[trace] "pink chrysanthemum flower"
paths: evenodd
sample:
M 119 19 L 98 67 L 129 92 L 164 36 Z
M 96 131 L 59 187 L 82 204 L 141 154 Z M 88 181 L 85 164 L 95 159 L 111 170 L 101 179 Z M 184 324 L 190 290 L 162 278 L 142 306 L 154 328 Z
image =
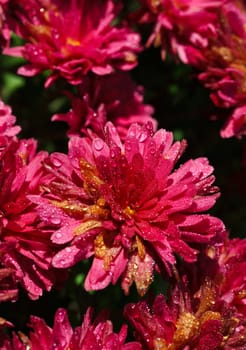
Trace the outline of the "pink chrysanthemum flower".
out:
M 183 0 L 179 1 L 169 0 L 141 0 L 142 8 L 140 14 L 139 22 L 150 22 L 154 23 L 154 29 L 147 44 L 149 46 L 152 42 L 156 46 L 162 45 L 162 56 L 164 59 L 167 48 L 177 55 L 185 63 L 193 64 L 197 65 L 204 61 L 202 50 L 208 45 L 209 39 L 214 36 L 217 24 L 218 13 L 223 0 Z
M 212 38 L 210 40 L 208 47 L 204 51 L 204 55 L 206 59 L 206 64 L 204 68 L 204 72 L 199 75 L 199 79 L 208 87 L 212 90 L 211 97 L 214 103 L 219 106 L 226 107 L 236 107 L 245 102 L 245 90 L 244 86 L 245 76 L 245 63 L 246 52 L 245 48 L 246 38 L 246 31 L 245 27 L 246 23 L 246 7 L 243 1 L 226 1 L 221 8 L 218 17 L 218 26 L 216 35 Z
M 185 263 L 183 262 L 179 270 L 182 275 L 186 275 L 189 282 L 189 287 L 193 294 L 197 292 L 197 291 L 206 279 L 212 280 L 217 293 L 219 296 L 220 300 L 224 302 L 238 313 L 246 317 L 246 239 L 242 239 L 238 238 L 234 239 L 229 239 L 227 233 L 223 233 L 218 241 L 211 241 L 200 254 L 196 262 L 191 264 Z
M 130 304 L 126 306 L 125 311 L 126 316 L 135 328 L 137 337 L 143 342 L 143 349 L 156 350 L 162 349 L 167 350 L 229 350 L 233 349 L 242 350 L 246 348 L 246 324 L 245 317 L 237 313 L 235 309 L 231 307 L 222 300 L 216 290 L 216 288 L 211 281 L 205 280 L 196 294 L 191 294 L 188 289 L 181 284 L 176 285 L 171 298 L 166 302 L 164 295 L 159 295 L 154 301 L 151 307 L 144 301 L 134 304 Z
M 154 111 L 152 107 L 143 103 L 143 90 L 141 86 L 136 86 L 128 73 L 122 72 L 118 72 L 102 77 L 91 75 L 87 76 L 79 87 L 79 92 L 78 96 L 70 96 L 72 101 L 72 108 L 68 113 L 55 115 L 52 120 L 56 120 L 65 121 L 69 126 L 68 135 L 71 136 L 88 134 L 88 129 L 96 133 L 97 135 L 102 136 L 105 125 L 107 121 L 112 121 L 116 127 L 121 137 L 125 137 L 128 127 L 135 122 L 142 124 L 150 121 L 157 127 L 157 122 L 151 117 Z
M 50 232 L 43 229 L 40 225 L 37 213 L 33 204 L 27 198 L 27 194 L 38 194 L 40 191 L 39 185 L 40 179 L 43 176 L 41 163 L 47 155 L 46 151 L 36 154 L 36 142 L 33 140 L 13 140 L 3 151 L 0 158 L 1 167 L 0 176 L 1 191 L 0 196 L 0 225 L 1 229 L 0 240 L 0 260 L 1 268 L 0 273 L 7 273 L 6 277 L 0 281 L 0 288 L 4 290 L 6 281 L 8 282 L 8 289 L 15 291 L 17 284 L 21 284 L 26 290 L 31 299 L 35 299 L 39 297 L 44 290 L 50 290 L 55 281 L 56 275 L 51 265 L 52 253 L 54 256 L 54 248 L 50 241 Z M 17 297 L 14 292 L 13 298 Z
M 90 308 L 86 313 L 82 325 L 73 329 L 69 322 L 66 310 L 62 309 L 58 309 L 55 315 L 53 329 L 46 325 L 44 320 L 34 316 L 31 317 L 30 326 L 32 330 L 29 337 L 26 336 L 20 333 L 18 338 L 15 333 L 11 341 L 10 337 L 3 342 L 2 350 L 27 350 L 25 349 L 38 350 L 50 349 L 57 350 L 65 350 L 67 349 L 74 350 L 141 350 L 142 348 L 139 342 L 130 342 L 126 343 L 127 331 L 127 326 L 123 325 L 118 334 L 113 332 L 113 326 L 111 321 L 107 320 L 106 315 L 102 314 L 93 321 L 92 318 L 92 311 Z
M 211 89 L 211 98 L 216 106 L 228 108 L 230 107 L 235 108 L 231 113 L 226 124 L 221 132 L 222 137 L 240 136 L 245 135 L 246 125 L 246 113 L 245 115 L 246 103 L 245 83 L 246 75 L 245 71 L 246 53 L 246 7 L 243 1 L 228 1 L 221 7 L 220 15 L 218 20 L 219 24 L 218 32 L 214 39 L 210 41 L 209 45 L 204 53 L 206 58 L 206 65 L 203 70 L 203 72 L 199 74 L 199 78 L 205 86 Z
M 140 50 L 140 36 L 132 31 L 127 27 L 113 24 L 119 14 L 119 7 L 113 0 L 94 0 L 90 1 L 80 0 L 67 1 L 41 0 L 10 0 L 8 14 L 14 31 L 27 41 L 26 45 L 6 50 L 6 54 L 24 57 L 30 64 L 19 69 L 20 74 L 31 76 L 45 70 L 51 70 L 51 75 L 46 82 L 46 86 L 50 85 L 59 75 L 72 84 L 79 84 L 89 71 L 99 75 L 103 75 L 111 73 L 118 69 L 123 70 L 129 70 L 136 66 L 137 62 L 136 55 Z
M 205 86 L 211 90 L 211 98 L 216 106 L 236 109 L 229 112 L 231 114 L 221 132 L 222 137 L 240 136 L 245 134 L 246 125 L 245 108 L 246 103 L 245 84 L 246 75 L 245 71 L 246 53 L 246 7 L 244 1 L 219 0 L 209 1 L 192 0 L 177 2 L 171 0 L 153 1 L 148 1 L 144 1 L 146 12 L 144 12 L 143 20 L 148 21 L 153 21 L 156 23 L 154 32 L 150 38 L 150 42 L 154 40 L 162 44 L 163 50 L 169 49 L 174 54 L 178 56 L 182 62 L 192 65 L 200 71 L 198 78 Z
M 105 288 L 110 282 L 115 283 L 122 274 L 122 287 L 127 294 L 130 286 L 134 281 L 140 296 L 145 293 L 152 281 L 154 268 L 170 271 L 170 267 L 176 263 L 175 253 L 179 255 L 186 261 L 192 262 L 196 260 L 197 251 L 195 247 L 202 243 L 207 243 L 219 231 L 223 230 L 223 224 L 219 219 L 202 213 L 213 206 L 218 196 L 218 189 L 212 186 L 214 180 L 213 169 L 205 158 L 200 158 L 186 162 L 173 173 L 173 169 L 185 146 L 185 142 L 173 142 L 173 134 L 164 130 L 160 130 L 154 134 L 150 123 L 143 126 L 131 124 L 123 144 L 114 126 L 107 122 L 105 130 L 105 138 L 72 138 L 69 145 L 69 155 L 54 153 L 45 162 L 46 169 L 55 177 L 53 181 L 42 185 L 47 192 L 43 197 L 31 196 L 32 201 L 36 203 L 41 217 L 45 224 L 58 225 L 51 238 L 54 243 L 60 246 L 60 250 L 53 259 L 53 266 L 59 268 L 67 268 L 79 261 L 94 255 L 93 263 L 85 281 L 85 289 L 94 290 Z
M 15 125 L 16 119 L 16 117 L 12 115 L 12 111 L 10 106 L 4 104 L 4 103 L 0 98 L 0 152 L 4 149 L 9 141 L 10 141 L 19 133 L 21 129 L 20 127 Z
M 239 313 L 243 314 L 246 319 L 246 239 L 235 238 L 231 240 L 227 238 L 224 243 L 221 247 L 218 258 L 218 266 L 215 273 L 213 277 L 222 299 L 228 304 L 232 306 L 237 309 Z

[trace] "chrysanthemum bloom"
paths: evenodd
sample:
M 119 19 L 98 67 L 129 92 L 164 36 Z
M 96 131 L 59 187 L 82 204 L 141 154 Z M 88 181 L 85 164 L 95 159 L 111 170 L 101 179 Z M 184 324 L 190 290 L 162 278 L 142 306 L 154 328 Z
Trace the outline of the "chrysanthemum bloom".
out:
M 152 118 L 153 108 L 149 105 L 143 104 L 143 90 L 141 86 L 136 86 L 128 73 L 121 72 L 101 77 L 94 75 L 88 75 L 83 81 L 79 88 L 78 96 L 70 95 L 72 103 L 72 108 L 68 113 L 55 115 L 51 120 L 57 120 L 64 121 L 69 125 L 68 136 L 88 134 L 88 129 L 95 132 L 97 135 L 102 136 L 105 125 L 107 121 L 112 121 L 116 127 L 121 137 L 125 137 L 128 128 L 133 122 L 137 122 L 141 124 L 151 121 L 156 126 L 156 121 Z
M 204 250 L 200 252 L 198 259 L 195 263 L 189 264 L 183 262 L 179 270 L 181 274 L 186 275 L 189 282 L 189 287 L 192 293 L 197 293 L 204 280 L 208 279 L 212 280 L 216 289 L 220 299 L 236 310 L 246 318 L 246 239 L 242 239 L 238 238 L 234 239 L 229 239 L 228 234 L 224 233 L 219 241 L 220 242 L 212 242 L 206 246 Z
M 202 1 L 192 0 L 179 3 L 169 0 L 163 0 L 161 1 L 149 1 L 147 7 L 152 15 L 152 20 L 156 22 L 155 30 L 151 37 L 150 41 L 155 40 L 163 45 L 163 49 L 170 49 L 173 54 L 178 55 L 182 62 L 192 65 L 199 70 L 198 79 L 207 87 L 211 90 L 211 98 L 216 106 L 227 108 L 237 108 L 234 110 L 230 111 L 230 117 L 221 132 L 222 137 L 240 136 L 245 134 L 246 123 L 245 112 L 246 99 L 245 86 L 246 72 L 245 74 L 246 51 L 246 6 L 244 1 Z
M 245 71 L 246 53 L 246 7 L 244 1 L 227 1 L 221 8 L 219 20 L 219 28 L 217 34 L 214 39 L 210 41 L 209 45 L 204 52 L 206 59 L 206 66 L 198 77 L 206 87 L 211 88 L 211 98 L 218 107 L 235 108 L 232 112 L 228 120 L 221 133 L 222 137 L 240 136 L 245 134 L 246 123 L 245 110 L 246 101 L 245 84 L 246 75 Z
M 153 135 L 151 122 L 145 125 L 131 124 L 123 144 L 115 128 L 109 121 L 105 129 L 105 138 L 72 138 L 69 145 L 69 155 L 54 153 L 44 163 L 48 171 L 54 175 L 54 181 L 42 185 L 47 195 L 29 197 L 37 204 L 40 215 L 45 224 L 58 223 L 51 238 L 54 243 L 60 246 L 60 251 L 53 259 L 53 266 L 59 268 L 67 268 L 79 261 L 94 255 L 93 263 L 85 281 L 85 289 L 94 290 L 105 288 L 110 282 L 115 283 L 122 274 L 122 287 L 127 294 L 130 286 L 134 281 L 140 295 L 144 294 L 152 281 L 154 269 L 171 271 L 170 267 L 176 263 L 175 253 L 179 255 L 186 261 L 195 261 L 199 244 L 208 242 L 219 231 L 223 230 L 223 224 L 219 219 L 202 213 L 213 206 L 218 196 L 218 189 L 212 186 L 214 181 L 213 170 L 205 157 L 187 161 L 172 174 L 173 169 L 185 146 L 185 142 L 173 142 L 173 134 L 161 129 Z
M 218 26 L 216 35 L 212 38 L 211 38 L 208 46 L 204 52 L 206 59 L 206 66 L 203 73 L 199 74 L 199 79 L 208 87 L 212 90 L 211 96 L 214 103 L 219 106 L 226 107 L 236 107 L 245 102 L 245 88 L 244 84 L 245 80 L 245 63 L 246 51 L 245 47 L 246 39 L 246 31 L 245 27 L 246 23 L 246 7 L 244 2 L 239 0 L 240 1 L 226 1 L 221 8 L 218 19 Z
M 5 51 L 6 54 L 23 57 L 30 63 L 19 69 L 19 73 L 27 76 L 31 76 L 45 70 L 50 70 L 51 74 L 46 82 L 46 86 L 50 85 L 59 75 L 72 84 L 79 84 L 87 73 L 91 71 L 99 76 L 111 73 L 117 70 L 130 70 L 137 64 L 136 53 L 140 52 L 140 36 L 132 31 L 128 27 L 113 24 L 119 14 L 120 7 L 111 0 L 94 0 L 90 1 L 80 0 L 69 1 L 39 0 L 10 0 L 8 14 L 14 31 L 28 42 L 23 46 L 13 48 Z
M 167 49 L 172 51 L 173 54 L 178 55 L 181 60 L 185 63 L 194 64 L 198 65 L 204 61 L 202 50 L 208 45 L 209 38 L 214 36 L 217 24 L 218 12 L 223 0 L 185 0 L 178 1 L 170 0 L 141 0 L 142 7 L 138 14 L 140 22 L 149 22 L 154 24 L 154 29 L 148 41 L 147 45 L 154 43 L 155 46 L 161 46 L 162 50 L 162 57 L 164 58 Z
M 224 245 L 222 245 L 218 259 L 218 268 L 214 277 L 215 282 L 220 294 L 222 299 L 237 309 L 241 313 L 242 313 L 246 319 L 246 239 L 235 238 L 231 240 L 226 239 Z
M 8 142 L 12 140 L 20 131 L 21 129 L 19 126 L 15 125 L 16 119 L 16 117 L 12 115 L 12 111 L 10 106 L 6 105 L 0 98 L 0 152 L 1 152 Z
M 50 290 L 55 281 L 56 275 L 51 265 L 51 260 L 54 248 L 50 241 L 50 232 L 41 227 L 33 204 L 27 198 L 27 194 L 38 194 L 40 191 L 39 185 L 40 179 L 43 175 L 41 162 L 47 155 L 46 151 L 36 154 L 36 142 L 33 140 L 13 140 L 4 150 L 1 155 L 0 160 L 1 167 L 0 172 L 0 182 L 1 186 L 0 199 L 0 261 L 2 272 L 9 272 L 7 280 L 9 284 L 13 280 L 13 286 L 9 285 L 8 288 L 14 290 L 17 284 L 21 284 L 26 290 L 31 299 L 36 299 L 41 295 L 43 290 Z M 4 290 L 6 279 L 5 279 L 0 280 L 0 288 Z
M 151 308 L 145 301 L 134 304 L 130 304 L 126 306 L 125 311 L 126 316 L 135 328 L 137 337 L 144 343 L 144 349 L 157 350 L 215 350 L 243 350 L 246 346 L 246 324 L 245 317 L 232 308 L 220 298 L 213 283 L 205 280 L 198 291 L 195 295 L 190 295 L 188 289 L 181 285 L 176 286 L 172 296 L 166 303 L 164 295 L 157 296 Z
M 64 350 L 68 349 L 73 350 L 141 350 L 142 348 L 139 342 L 131 342 L 125 343 L 127 335 L 127 326 L 123 325 L 118 334 L 113 332 L 113 326 L 111 321 L 107 320 L 106 315 L 102 314 L 93 321 L 92 318 L 92 311 L 90 308 L 86 313 L 82 325 L 73 329 L 71 326 L 65 309 L 58 309 L 55 315 L 53 329 L 46 325 L 44 320 L 34 316 L 31 317 L 30 327 L 32 328 L 29 338 L 20 333 L 18 338 L 15 334 L 12 340 L 10 339 L 3 344 L 2 350 L 23 350 L 27 349 L 34 350 L 45 350 L 43 349 Z

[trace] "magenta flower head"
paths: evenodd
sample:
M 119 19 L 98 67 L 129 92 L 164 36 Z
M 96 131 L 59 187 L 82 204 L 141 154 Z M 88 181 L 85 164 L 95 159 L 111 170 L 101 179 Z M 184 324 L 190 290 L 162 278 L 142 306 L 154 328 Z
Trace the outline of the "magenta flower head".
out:
M 186 263 L 182 263 L 179 270 L 182 276 L 186 275 L 186 278 L 189 282 L 189 289 L 194 295 L 198 291 L 201 285 L 208 279 L 213 282 L 215 290 L 221 301 L 221 302 L 226 303 L 229 308 L 233 309 L 235 314 L 239 314 L 246 318 L 246 239 L 235 238 L 230 240 L 226 231 L 221 237 L 219 241 L 213 241 L 206 246 L 204 250 L 200 252 L 199 256 L 196 262 L 191 264 Z
M 139 342 L 129 342 L 125 343 L 127 335 L 127 326 L 123 325 L 118 334 L 113 332 L 113 326 L 111 321 L 107 320 L 106 315 L 102 313 L 93 322 L 92 314 L 92 310 L 88 309 L 84 317 L 82 325 L 73 329 L 68 319 L 67 313 L 65 309 L 58 309 L 55 315 L 53 328 L 48 327 L 44 320 L 34 316 L 31 317 L 30 326 L 32 330 L 28 337 L 20 333 L 18 338 L 15 334 L 13 338 L 6 341 L 1 349 L 4 350 L 22 350 L 26 349 L 37 350 L 49 349 L 58 350 L 92 350 L 141 350 L 142 348 Z
M 36 154 L 36 142 L 31 139 L 29 140 L 12 140 L 3 151 L 0 157 L 0 162 L 1 166 L 0 177 L 1 190 L 0 197 L 0 267 L 0 290 L 7 291 L 6 295 L 6 299 L 16 298 L 16 289 L 19 284 L 26 290 L 30 298 L 36 299 L 42 294 L 43 290 L 50 290 L 55 281 L 56 277 L 54 269 L 51 265 L 51 260 L 54 249 L 50 241 L 50 232 L 39 226 L 40 223 L 33 204 L 27 197 L 28 194 L 38 194 L 40 191 L 39 185 L 40 179 L 43 175 L 41 162 L 47 156 L 47 152 L 41 152 Z M 4 297 L 0 294 L 2 301 Z
M 236 238 L 231 240 L 227 238 L 222 246 L 221 245 L 220 253 L 218 257 L 218 267 L 214 279 L 217 284 L 221 298 L 228 304 L 234 307 L 240 313 L 246 318 L 246 239 L 242 239 Z
M 111 0 L 94 0 L 90 1 L 82 0 L 65 1 L 43 0 L 36 1 L 32 0 L 10 0 L 8 10 L 8 15 L 14 31 L 28 42 L 24 45 L 6 50 L 6 54 L 24 57 L 30 64 L 19 69 L 19 73 L 27 76 L 31 76 L 45 70 L 50 70 L 51 74 L 46 82 L 46 86 L 50 85 L 59 75 L 64 78 L 71 84 L 79 84 L 87 73 L 91 71 L 99 76 L 111 73 L 117 70 L 129 70 L 136 66 L 137 62 L 136 54 L 140 51 L 140 36 L 123 25 L 119 26 L 113 24 L 119 14 L 120 7 Z
M 205 279 L 196 294 L 191 294 L 189 290 L 182 283 L 178 283 L 175 288 L 171 297 L 166 301 L 163 295 L 158 295 L 151 306 L 143 300 L 135 304 L 130 304 L 125 307 L 125 315 L 131 323 L 136 331 L 136 336 L 143 344 L 143 349 L 156 350 L 216 350 L 243 350 L 246 346 L 246 327 L 245 316 L 238 314 L 234 308 L 232 308 L 222 300 L 213 283 Z
M 161 44 L 164 51 L 169 50 L 183 62 L 192 65 L 199 70 L 198 79 L 211 91 L 210 95 L 213 102 L 216 106 L 228 108 L 233 108 L 226 124 L 223 128 L 221 132 L 222 137 L 240 136 L 245 134 L 245 108 L 246 102 L 245 83 L 246 75 L 245 71 L 246 43 L 246 6 L 244 0 L 234 1 L 212 0 L 214 1 L 195 0 L 181 1 L 177 2 L 172 0 L 150 1 L 144 0 L 143 13 L 142 18 L 146 21 L 151 21 L 155 23 L 155 28 L 149 42 L 155 41 L 156 44 Z
M 181 349 L 194 350 L 200 349 L 207 350 L 224 349 L 229 350 L 234 349 L 242 350 L 246 348 L 246 266 L 246 240 L 240 239 L 229 239 L 227 233 L 223 233 L 218 241 L 214 240 L 212 245 L 207 245 L 196 262 L 191 264 L 185 263 L 180 264 L 179 274 L 177 273 L 178 282 L 174 282 L 174 285 L 170 286 L 169 296 L 166 300 L 163 295 L 157 296 L 151 306 L 144 301 L 135 304 L 128 304 L 125 309 L 125 315 L 136 329 L 136 337 L 143 342 L 144 349 L 151 349 L 177 350 Z
M 199 78 L 205 86 L 211 90 L 211 98 L 216 106 L 228 108 L 233 108 L 225 126 L 221 132 L 222 137 L 240 136 L 245 134 L 246 121 L 245 114 L 246 97 L 245 88 L 245 82 L 246 74 L 245 70 L 246 42 L 246 6 L 244 1 L 226 1 L 221 8 L 220 15 L 218 19 L 219 26 L 216 35 L 204 52 L 206 57 L 206 65 L 203 70 L 199 75 Z
M 139 22 L 149 22 L 154 24 L 154 29 L 148 41 L 147 45 L 154 43 L 155 46 L 161 46 L 162 50 L 162 57 L 164 58 L 167 50 L 171 50 L 173 54 L 178 55 L 182 62 L 197 65 L 204 63 L 203 50 L 208 44 L 210 38 L 214 36 L 217 24 L 218 17 L 218 13 L 223 0 L 183 0 L 179 1 L 169 0 L 141 0 L 142 8 L 140 14 Z
M 30 196 L 31 200 L 38 205 L 39 214 L 44 223 L 53 227 L 52 242 L 61 247 L 53 259 L 53 266 L 57 268 L 68 268 L 83 259 L 94 256 L 93 263 L 85 281 L 85 288 L 90 291 L 104 288 L 110 283 L 115 283 L 122 275 L 122 288 L 127 294 L 131 285 L 134 281 L 140 295 L 144 295 L 153 279 L 154 269 L 171 271 L 171 267 L 176 263 L 175 253 L 179 255 L 186 261 L 195 261 L 200 244 L 209 242 L 211 238 L 225 228 L 220 220 L 202 212 L 212 207 L 219 195 L 217 188 L 213 186 L 214 179 L 213 170 L 205 157 L 187 161 L 173 172 L 174 167 L 185 147 L 185 141 L 173 143 L 173 134 L 162 129 L 154 134 L 151 122 L 145 125 L 131 124 L 124 142 L 122 142 L 114 126 L 110 122 L 105 125 L 105 138 L 72 138 L 69 144 L 69 155 L 55 153 L 45 160 L 44 166 L 54 177 L 53 181 L 42 184 L 47 193 L 42 196 Z
M 142 86 L 137 86 L 131 78 L 129 74 L 125 72 L 119 72 L 104 76 L 88 75 L 79 86 L 79 91 L 78 96 L 69 95 L 72 102 L 72 107 L 70 111 L 65 114 L 58 114 L 53 116 L 52 120 L 57 121 L 64 121 L 69 125 L 68 136 L 85 135 L 92 131 L 98 135 L 103 137 L 104 131 L 104 127 L 107 121 L 112 121 L 117 129 L 121 137 L 125 137 L 129 126 L 134 122 L 141 124 L 151 121 L 156 129 L 157 123 L 152 117 L 154 110 L 151 106 L 143 103 L 143 90 Z

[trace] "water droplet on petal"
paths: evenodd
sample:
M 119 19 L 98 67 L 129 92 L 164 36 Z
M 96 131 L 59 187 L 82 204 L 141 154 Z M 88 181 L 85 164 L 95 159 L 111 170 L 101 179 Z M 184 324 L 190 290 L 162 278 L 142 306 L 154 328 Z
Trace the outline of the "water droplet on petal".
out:
M 139 142 L 144 142 L 146 140 L 147 136 L 147 134 L 145 133 L 141 133 L 141 135 L 139 139 Z
M 57 315 L 59 318 L 63 317 L 63 311 L 61 310 L 60 309 L 57 313 Z
M 98 138 L 99 139 L 95 139 L 93 143 L 94 147 L 97 151 L 101 151 L 103 149 L 104 145 L 104 144 L 103 140 L 102 140 Z
M 131 143 L 127 140 L 126 139 L 125 148 L 127 151 L 131 151 L 132 147 L 131 148 Z
M 60 265 L 64 266 L 65 264 L 65 260 L 61 259 L 59 262 Z
M 60 339 L 60 345 L 62 348 L 66 348 L 64 347 L 68 344 L 67 343 L 66 341 L 62 339 L 61 341 Z
M 116 155 L 114 150 L 111 150 L 110 153 L 111 158 L 115 158 Z
M 54 35 L 54 39 L 57 40 L 60 38 L 60 34 L 59 33 L 55 33 Z
M 61 219 L 58 217 L 52 217 L 51 219 L 51 223 L 55 225 L 59 225 L 61 223 Z
M 55 167 L 59 167 L 63 164 L 62 163 L 59 159 L 55 158 L 53 158 L 53 164 Z

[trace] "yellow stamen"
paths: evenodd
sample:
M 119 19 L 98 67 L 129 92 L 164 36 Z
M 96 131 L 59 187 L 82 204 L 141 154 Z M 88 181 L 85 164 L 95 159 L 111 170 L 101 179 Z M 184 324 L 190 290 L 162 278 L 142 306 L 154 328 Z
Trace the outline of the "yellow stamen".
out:
M 134 62 L 132 63 L 136 62 L 137 58 L 136 55 L 131 52 L 126 52 L 124 56 L 126 62 L 131 62 L 129 63 Z
M 104 268 L 107 272 L 110 268 L 110 264 L 115 254 L 115 248 L 113 247 L 114 239 L 114 234 L 109 232 L 105 233 L 106 232 L 100 232 L 96 237 L 94 241 L 94 252 L 96 257 L 100 259 L 103 259 L 104 264 Z
M 79 165 L 80 165 L 81 174 L 84 181 L 84 188 L 87 193 L 92 196 L 94 196 L 98 195 L 98 190 L 99 188 L 104 182 L 99 178 L 98 173 L 96 167 L 93 166 L 85 160 L 84 159 L 80 159 Z
M 124 211 L 127 215 L 132 216 L 135 214 L 135 210 L 133 209 L 129 206 L 127 206 L 124 210 Z
M 141 260 L 144 260 L 146 254 L 145 249 L 145 247 L 142 240 L 139 236 L 136 235 L 136 241 L 138 252 L 138 254 Z
M 168 347 L 166 341 L 162 338 L 158 338 L 160 337 L 154 339 L 154 350 L 168 350 Z
M 185 313 L 181 314 L 176 324 L 176 330 L 174 335 L 173 342 L 177 346 L 173 349 L 176 349 L 179 344 L 184 344 L 195 335 L 196 335 L 199 328 L 199 322 L 196 317 L 192 314 L 188 312 L 183 312 Z
M 88 231 L 93 229 L 96 228 L 102 227 L 102 225 L 100 221 L 94 220 L 87 220 L 89 221 L 82 222 L 74 231 L 74 235 L 80 235 L 87 232 Z
M 81 45 L 81 42 L 78 40 L 71 38 L 68 37 L 66 41 L 68 45 L 74 46 L 78 46 L 77 47 Z

